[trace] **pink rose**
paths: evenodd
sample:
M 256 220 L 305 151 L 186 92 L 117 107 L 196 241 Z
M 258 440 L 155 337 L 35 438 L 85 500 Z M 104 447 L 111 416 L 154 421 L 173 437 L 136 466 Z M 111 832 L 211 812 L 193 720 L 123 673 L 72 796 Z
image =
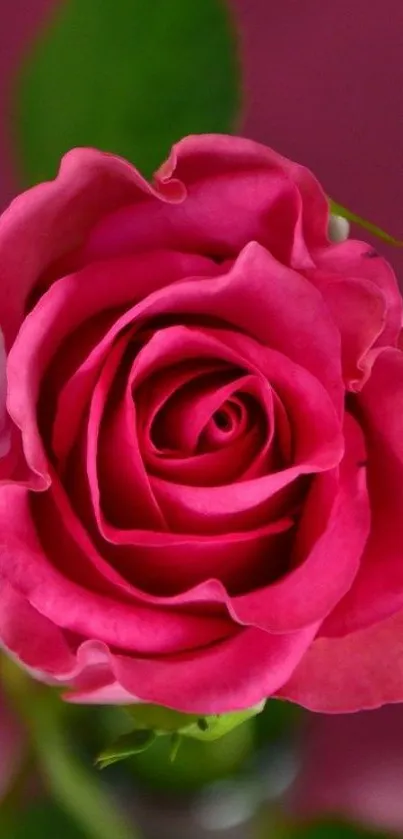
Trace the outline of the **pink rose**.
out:
M 402 321 L 402 303 L 392 269 L 369 246 L 355 240 L 333 245 L 328 241 L 328 202 L 318 183 L 308 170 L 251 141 L 222 136 L 198 136 L 181 140 L 150 186 L 129 163 L 87 148 L 68 153 L 56 180 L 36 187 L 15 200 L 0 222 L 0 309 L 7 350 L 8 409 L 12 447 L 4 461 L 0 494 L 0 639 L 31 672 L 46 680 L 67 684 L 78 702 L 126 702 L 139 699 L 193 712 L 212 713 L 247 707 L 277 692 L 314 707 L 360 707 L 403 697 L 403 685 L 392 664 L 402 645 L 403 573 L 403 354 L 396 348 Z M 376 639 L 369 663 L 368 631 Z M 398 626 L 385 632 L 384 619 Z M 341 673 L 328 671 L 334 659 Z

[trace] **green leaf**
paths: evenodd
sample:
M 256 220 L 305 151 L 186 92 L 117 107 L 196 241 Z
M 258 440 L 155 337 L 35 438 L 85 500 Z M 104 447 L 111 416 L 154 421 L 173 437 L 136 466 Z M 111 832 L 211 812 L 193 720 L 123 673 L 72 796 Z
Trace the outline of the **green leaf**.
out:
M 389 244 L 396 247 L 403 247 L 403 241 L 398 240 L 371 222 L 366 220 L 352 212 L 348 209 L 330 199 L 330 209 L 332 214 L 341 216 L 354 223 L 362 227 L 375 236 Z
M 198 720 L 197 715 L 188 715 L 162 706 L 146 704 L 127 705 L 125 709 L 136 728 L 141 729 L 150 729 L 154 731 L 158 734 L 180 731 Z
M 171 744 L 170 759 L 171 763 L 174 763 L 177 757 L 180 746 L 182 741 L 182 737 L 179 733 L 175 732 L 175 733 L 171 735 Z
M 149 730 L 144 729 L 142 730 L 136 730 L 120 737 L 113 745 L 104 749 L 96 759 L 96 765 L 101 769 L 105 768 L 115 763 L 142 752 L 149 748 L 155 740 L 156 736 L 154 732 Z
M 238 108 L 239 72 L 234 32 L 231 26 L 230 12 L 223 0 L 93 0 L 64 0 L 29 56 L 21 75 L 17 92 L 17 138 L 25 178 L 29 184 L 53 177 L 62 154 L 74 146 L 90 145 L 125 156 L 149 176 L 164 159 L 172 143 L 188 133 L 231 131 Z
M 74 742 L 70 740 L 65 720 L 71 712 L 68 705 L 61 702 L 52 689 L 37 684 L 10 660 L 0 656 L 0 669 L 2 685 L 9 696 L 15 709 L 25 724 L 39 773 L 47 788 L 63 811 L 72 819 L 88 839 L 110 839 L 115 836 L 121 839 L 139 839 L 139 835 L 134 825 L 118 807 L 106 786 L 94 772 L 89 771 L 85 763 L 80 761 Z
M 264 702 L 249 709 L 242 711 L 220 715 L 203 716 L 186 714 L 164 707 L 145 704 L 140 704 L 126 707 L 127 712 L 138 730 L 144 729 L 153 730 L 156 735 L 162 735 L 174 732 L 178 732 L 184 736 L 205 741 L 215 740 L 223 736 L 244 722 L 250 719 L 263 710 Z
M 104 749 L 95 761 L 98 768 L 103 768 L 142 752 L 149 748 L 157 737 L 170 738 L 170 761 L 174 762 L 183 738 L 189 738 L 202 741 L 207 744 L 217 740 L 221 738 L 262 711 L 265 703 L 260 704 L 244 711 L 220 715 L 203 716 L 189 715 L 161 706 L 142 704 L 127 706 L 125 709 L 135 727 L 134 731 L 122 735 L 111 746 Z
M 213 741 L 218 739 L 229 733 L 235 728 L 249 720 L 258 714 L 263 710 L 264 702 L 247 710 L 220 715 L 201 717 L 194 723 L 183 729 L 182 733 L 186 736 L 205 741 Z

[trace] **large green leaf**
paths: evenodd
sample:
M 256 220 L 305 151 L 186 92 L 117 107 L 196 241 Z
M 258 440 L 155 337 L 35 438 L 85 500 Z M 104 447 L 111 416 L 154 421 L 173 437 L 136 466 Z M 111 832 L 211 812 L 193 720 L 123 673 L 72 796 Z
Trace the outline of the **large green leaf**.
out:
M 228 734 L 234 729 L 251 719 L 263 710 L 264 702 L 246 710 L 219 715 L 215 715 L 202 717 L 196 722 L 183 729 L 183 735 L 207 742 L 216 740 Z
M 152 745 L 156 737 L 155 732 L 145 729 L 136 730 L 120 737 L 112 746 L 105 748 L 97 758 L 96 761 L 97 768 L 105 768 L 113 764 L 146 750 Z
M 192 724 L 197 722 L 199 718 L 197 715 L 188 715 L 162 706 L 144 703 L 128 705 L 125 709 L 135 727 L 139 729 L 150 729 L 160 734 L 180 731 Z
M 25 181 L 32 183 L 53 176 L 63 153 L 74 146 L 89 145 L 126 156 L 148 175 L 163 161 L 172 143 L 188 133 L 231 131 L 237 110 L 238 90 L 238 69 L 235 40 L 228 9 L 223 0 L 65 0 L 27 59 L 19 83 L 17 136 Z

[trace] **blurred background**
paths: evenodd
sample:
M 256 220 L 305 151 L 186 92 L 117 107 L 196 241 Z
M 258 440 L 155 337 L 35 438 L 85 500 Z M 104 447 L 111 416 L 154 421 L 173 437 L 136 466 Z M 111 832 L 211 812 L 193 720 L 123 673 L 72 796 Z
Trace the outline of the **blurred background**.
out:
M 4 208 L 18 190 L 55 174 L 61 154 L 75 145 L 91 145 L 125 155 L 149 176 L 166 155 L 171 144 L 185 134 L 197 132 L 237 132 L 261 141 L 313 168 L 330 197 L 402 240 L 403 148 L 402 60 L 403 6 L 400 0 L 338 0 L 332 3 L 321 0 L 41 0 L 0 0 L 0 209 Z M 103 707 L 89 710 L 60 703 L 51 691 L 33 684 L 2 660 L 0 696 L 0 839 L 193 839 L 326 839 L 403 836 L 403 710 L 396 706 L 344 717 L 314 715 L 280 701 L 270 701 L 263 713 L 213 744 L 184 740 L 173 763 L 169 758 L 169 743 L 162 737 L 145 753 L 101 772 L 93 767 L 95 754 L 124 728 L 123 713 Z M 403 251 L 376 243 L 403 278 Z

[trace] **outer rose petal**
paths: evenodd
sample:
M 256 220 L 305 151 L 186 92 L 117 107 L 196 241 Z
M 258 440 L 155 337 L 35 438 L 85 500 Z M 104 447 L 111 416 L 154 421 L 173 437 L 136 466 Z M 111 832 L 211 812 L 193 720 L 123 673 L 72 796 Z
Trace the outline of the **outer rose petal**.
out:
M 361 392 L 356 398 L 360 420 L 366 433 L 368 454 L 367 470 L 372 511 L 371 532 L 358 575 L 352 587 L 323 627 L 324 634 L 334 635 L 345 634 L 388 617 L 403 608 L 403 437 L 402 429 L 403 405 L 403 355 L 401 351 L 389 348 L 382 351 L 377 358 L 371 376 Z
M 0 589 L 0 635 L 3 645 L 35 675 L 51 681 L 60 674 L 68 672 L 75 666 L 75 659 L 71 649 L 64 637 L 62 630 L 34 609 L 25 597 L 16 591 L 6 580 L 2 578 Z
M 79 648 L 76 655 L 73 647 L 68 645 L 61 629 L 31 606 L 29 602 L 3 579 L 0 589 L 0 634 L 7 648 L 35 675 L 48 681 L 57 682 L 78 690 L 77 700 L 91 701 L 92 691 L 96 696 L 96 701 L 128 701 L 130 697 L 173 707 L 186 712 L 215 713 L 230 711 L 251 706 L 273 692 L 286 680 L 309 645 L 317 630 L 317 624 L 287 635 L 272 635 L 256 629 L 242 629 L 231 639 L 180 655 L 146 658 L 112 653 L 104 643 L 88 641 Z M 49 589 L 48 597 L 53 597 Z
M 341 278 L 353 278 L 368 280 L 381 292 L 385 300 L 386 312 L 384 327 L 376 343 L 380 346 L 395 345 L 402 323 L 403 304 L 397 280 L 393 270 L 387 261 L 378 255 L 371 246 L 363 242 L 350 239 L 342 243 L 331 245 L 323 249 L 313 252 L 313 258 L 317 267 L 336 279 L 338 274 Z M 312 281 L 315 282 L 315 273 L 311 272 Z
M 328 201 L 320 185 L 313 174 L 305 167 L 284 157 L 268 147 L 248 139 L 223 135 L 198 135 L 186 137 L 173 146 L 170 157 L 161 167 L 157 173 L 157 181 L 164 184 L 173 174 L 188 185 L 202 178 L 213 178 L 226 171 L 234 174 L 249 169 L 262 170 L 267 169 L 281 172 L 297 186 L 302 200 L 302 216 L 304 236 L 310 246 L 320 242 L 327 243 L 327 235 L 329 210 Z
M 0 329 L 0 481 L 4 479 L 24 477 L 26 470 L 22 448 L 22 443 L 18 429 L 14 427 L 7 412 L 6 398 L 7 394 L 7 377 L 6 368 L 7 364 L 3 334 Z M 18 467 L 22 467 L 22 472 L 20 476 Z
M 320 288 L 340 331 L 342 339 L 342 351 L 343 371 L 347 389 L 353 391 L 360 390 L 370 374 L 372 365 L 376 356 L 376 351 L 371 351 L 384 329 L 387 315 L 386 308 L 386 302 L 382 293 L 374 284 L 367 280 L 360 280 L 344 277 L 315 283 Z
M 340 337 L 320 293 L 305 279 L 276 261 L 259 244 L 251 242 L 242 252 L 232 267 L 220 276 L 210 276 L 219 268 L 212 261 L 191 255 L 170 254 L 169 261 L 171 283 L 161 288 L 162 251 L 90 266 L 57 282 L 26 318 L 10 354 L 8 364 L 9 386 L 9 411 L 17 426 L 22 429 L 26 456 L 39 488 L 49 485 L 47 460 L 36 424 L 36 404 L 43 375 L 63 340 L 90 317 L 108 309 L 133 303 L 109 330 L 94 350 L 92 364 L 80 378 L 75 413 L 85 404 L 104 358 L 117 334 L 130 324 L 162 314 L 195 314 L 216 317 L 231 323 L 240 330 L 254 335 L 257 341 L 273 347 L 304 366 L 322 382 L 331 396 L 338 412 L 341 412 L 343 395 L 340 358 Z M 183 265 L 193 265 L 199 274 L 179 283 L 171 280 L 183 276 Z M 74 438 L 77 429 L 76 416 L 69 416 Z M 147 294 L 147 284 L 152 283 L 153 293 Z
M 23 319 L 26 300 L 43 272 L 53 263 L 81 245 L 93 225 L 107 213 L 127 204 L 153 197 L 169 201 L 182 200 L 186 191 L 175 181 L 162 184 L 160 189 L 155 190 L 126 160 L 91 149 L 74 149 L 63 158 L 58 176 L 54 181 L 40 184 L 17 197 L 0 218 L 0 301 L 1 323 L 5 334 L 7 347 L 11 344 Z
M 17 592 L 7 583 L 3 581 L 0 588 L 0 635 L 6 650 L 36 678 L 50 684 L 56 684 L 74 680 L 74 682 L 88 690 L 90 683 L 96 697 L 96 690 L 114 680 L 109 666 L 105 668 L 105 653 L 101 655 L 95 651 L 85 649 L 89 644 L 82 644 L 78 654 L 74 654 L 74 647 L 69 645 L 64 637 L 62 630 L 34 609 L 25 598 Z M 124 690 L 118 686 L 121 695 L 125 694 Z M 128 701 L 127 694 L 121 701 Z M 113 692 L 109 687 L 109 697 Z M 113 693 L 113 702 L 117 698 Z M 94 646 L 104 647 L 93 643 Z
M 6 409 L 6 392 L 7 388 L 6 373 L 6 358 L 3 335 L 0 330 L 0 479 L 3 475 L 7 475 L 7 471 L 10 466 L 10 460 L 7 456 L 10 450 L 11 431 L 9 418 Z
M 183 183 L 187 192 L 186 202 L 176 207 L 126 207 L 104 218 L 94 230 L 81 255 L 81 262 L 135 252 L 154 247 L 177 247 L 194 252 L 214 254 L 220 258 L 235 256 L 248 242 L 255 240 L 261 243 L 280 261 L 295 268 L 313 268 L 308 248 L 327 245 L 328 202 L 318 182 L 307 169 L 282 157 L 272 150 L 250 140 L 222 135 L 200 135 L 186 138 L 173 147 L 170 157 L 157 172 L 156 180 L 163 188 L 173 175 Z
M 293 701 L 311 710 L 326 713 L 342 713 L 375 708 L 388 703 L 403 702 L 403 611 L 387 620 L 341 638 L 320 638 L 316 639 L 288 681 L 275 693 L 279 697 Z
M 175 708 L 184 712 L 206 714 L 222 713 L 250 707 L 273 693 L 278 685 L 285 681 L 313 639 L 317 626 L 311 626 L 297 633 L 279 636 L 271 635 L 256 629 L 244 629 L 231 639 L 195 652 L 180 656 L 146 659 L 112 654 L 105 645 L 96 644 L 98 655 L 103 650 L 105 665 L 109 662 L 111 676 L 108 689 L 105 673 L 103 684 L 80 690 L 80 677 L 77 682 L 77 669 L 71 674 L 72 700 L 76 684 L 78 689 L 77 700 L 81 702 L 92 702 L 92 689 L 97 691 L 102 688 L 102 701 L 127 701 L 127 695 L 149 702 Z M 118 684 L 124 689 L 123 699 L 119 697 Z M 95 645 L 83 645 L 91 649 Z
M 168 608 L 127 597 L 119 597 L 110 591 L 105 595 L 70 580 L 66 573 L 61 573 L 53 556 L 51 562 L 45 553 L 46 547 L 41 545 L 32 521 L 28 492 L 23 487 L 11 485 L 0 487 L 0 530 L 2 537 L 0 552 L 0 584 L 9 583 L 13 590 L 23 595 L 33 608 L 58 627 L 84 637 L 94 637 L 121 650 L 143 654 L 157 655 L 177 653 L 211 644 L 233 633 L 237 628 L 224 614 L 223 608 L 210 615 L 187 611 L 178 605 Z

